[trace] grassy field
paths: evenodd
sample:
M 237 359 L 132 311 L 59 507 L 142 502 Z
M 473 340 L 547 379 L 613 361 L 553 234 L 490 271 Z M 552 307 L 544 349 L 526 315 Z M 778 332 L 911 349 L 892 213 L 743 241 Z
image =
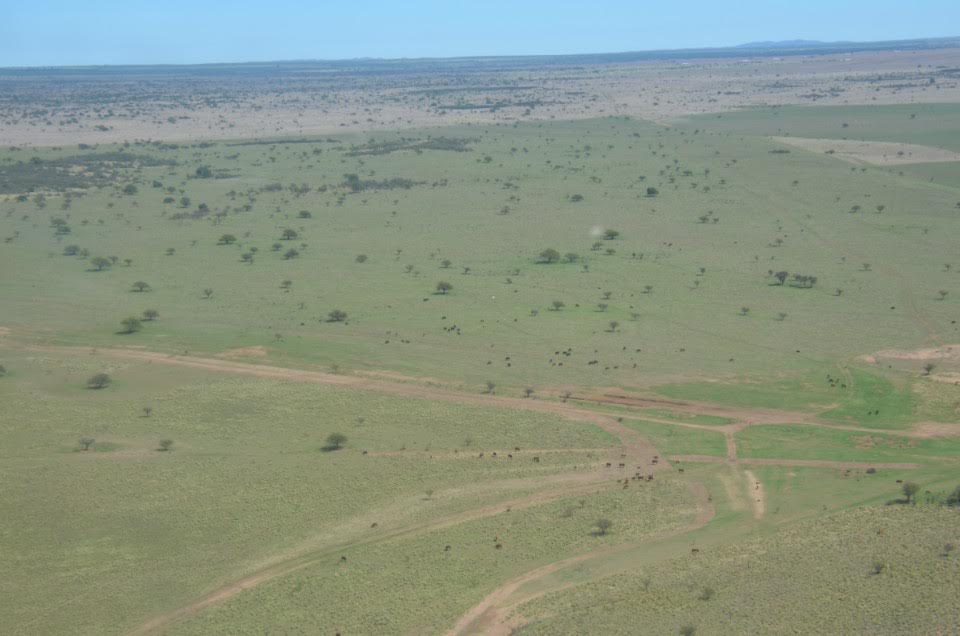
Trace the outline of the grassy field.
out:
M 735 435 L 740 456 L 746 458 L 822 459 L 857 462 L 915 462 L 933 459 L 955 460 L 960 454 L 960 439 L 954 438 L 921 439 L 886 435 L 879 433 L 825 429 L 820 427 L 775 425 L 771 426 L 752 426 Z
M 330 142 L 257 145 L 131 146 L 125 154 L 176 163 L 151 167 L 136 159 L 115 163 L 115 185 L 94 188 L 62 209 L 63 197 L 0 203 L 1 268 L 19 273 L 6 282 L 0 324 L 45 342 L 214 353 L 256 345 L 272 362 L 443 378 L 480 387 L 487 379 L 508 386 L 649 385 L 692 375 L 730 377 L 765 374 L 820 378 L 879 348 L 917 348 L 933 337 L 955 337 L 960 293 L 938 300 L 938 290 L 955 290 L 958 272 L 943 267 L 954 259 L 955 195 L 919 180 L 871 169 L 853 172 L 836 160 L 811 154 L 770 155 L 773 142 L 616 119 L 583 122 L 459 128 L 419 132 L 414 140 L 459 139 L 468 151 L 436 149 L 405 151 L 398 135 L 349 136 Z M 161 316 L 134 335 L 117 335 L 122 318 L 155 308 Z M 813 289 L 776 285 L 770 270 L 817 276 Z M 578 255 L 575 263 L 537 263 L 545 248 Z M 37 151 L 37 156 L 82 156 L 106 149 Z M 117 256 L 116 265 L 94 272 L 90 258 Z M 0 166 L 30 159 L 0 151 Z M 346 322 L 325 322 L 332 310 L 346 311 Z M 612 241 L 593 236 L 606 228 L 621 233 Z M 450 294 L 434 293 L 438 280 L 453 284 Z M 56 235 L 55 217 L 69 225 L 70 234 Z M 149 292 L 130 291 L 138 280 L 150 284 Z M 222 178 L 195 178 L 201 167 Z M 356 193 L 343 174 L 359 175 Z M 73 244 L 86 258 L 63 254 Z M 125 184 L 137 186 L 137 194 L 122 194 Z M 217 244 L 227 234 L 237 238 L 231 244 Z M 252 264 L 240 260 L 255 247 Z
M 723 456 L 725 452 L 725 442 L 722 434 L 704 430 L 686 428 L 653 422 L 637 420 L 625 420 L 626 425 L 638 431 L 651 441 L 664 455 L 675 455 L 686 454 Z
M 674 633 L 688 623 L 700 633 L 948 633 L 956 630 L 956 554 L 939 554 L 956 536 L 956 511 L 927 502 L 960 484 L 959 357 L 934 349 L 960 342 L 957 166 L 949 163 L 870 168 L 776 143 L 772 135 L 915 143 L 960 150 L 957 105 L 759 109 L 679 120 L 668 126 L 623 118 L 482 125 L 277 140 L 0 150 L 0 515 L 16 521 L 0 528 L 0 623 L 16 634 L 227 633 L 444 633 L 492 594 L 490 609 L 459 633 L 475 633 L 519 598 L 522 633 Z M 515 578 L 577 556 L 577 566 L 543 573 L 496 597 Z M 917 482 L 922 506 L 890 505 L 905 481 Z M 644 464 L 654 454 L 715 456 L 704 463 Z M 120 320 L 157 311 L 126 334 Z M 870 461 L 920 464 L 865 472 Z M 109 387 L 90 390 L 87 379 L 109 373 Z M 348 437 L 341 450 L 328 447 L 331 432 Z M 640 463 L 655 481 L 630 480 Z M 593 532 L 599 518 L 612 521 L 609 534 Z M 623 405 L 598 397 L 623 394 Z
M 662 481 L 649 487 L 564 500 L 518 512 L 504 512 L 481 522 L 461 524 L 455 528 L 426 533 L 418 537 L 346 552 L 348 562 L 333 567 L 335 558 L 256 590 L 250 598 L 238 597 L 172 631 L 177 634 L 205 634 L 214 629 L 231 633 L 262 633 L 267 630 L 320 632 L 333 629 L 343 632 L 438 633 L 443 631 L 481 595 L 487 593 L 496 581 L 502 581 L 540 565 L 581 552 L 645 538 L 682 525 L 694 514 L 682 484 Z M 600 517 L 609 519 L 616 530 L 599 537 L 592 525 Z M 425 595 L 424 590 L 437 590 L 436 594 Z
M 0 381 L 0 400 L 5 406 L 0 428 L 7 442 L 2 452 L 0 498 L 7 514 L 19 521 L 4 527 L 2 569 L 15 575 L 1 581 L 5 602 L 0 621 L 25 633 L 105 633 L 136 624 L 140 618 L 185 602 L 219 581 L 228 581 L 282 555 L 298 554 L 377 535 L 369 526 L 376 521 L 384 531 L 427 523 L 432 519 L 534 493 L 548 484 L 551 476 L 596 463 L 613 441 L 610 435 L 589 424 L 546 415 L 394 397 L 306 384 L 227 378 L 201 371 L 177 372 L 145 363 L 110 369 L 118 382 L 101 392 L 82 389 L 86 376 L 102 368 L 95 359 L 21 353 L 15 360 L 18 374 Z M 528 454 L 513 461 L 479 460 L 476 453 L 516 447 L 546 449 L 538 464 Z M 342 451 L 322 452 L 327 434 L 341 431 L 350 438 Z M 81 451 L 77 440 L 84 435 L 96 439 L 90 451 Z M 156 450 L 161 438 L 176 442 L 169 453 Z M 147 418 L 141 410 L 146 404 L 154 409 Z
M 589 633 L 632 634 L 639 627 L 653 633 L 679 633 L 684 626 L 694 627 L 696 634 L 862 633 L 919 634 L 950 633 L 960 626 L 955 604 L 958 581 L 957 550 L 945 551 L 945 544 L 956 545 L 956 513 L 937 509 L 890 508 L 851 509 L 783 530 L 777 534 L 664 562 L 631 574 L 613 576 L 566 593 L 546 597 L 531 608 L 541 619 L 520 631 L 524 634 Z

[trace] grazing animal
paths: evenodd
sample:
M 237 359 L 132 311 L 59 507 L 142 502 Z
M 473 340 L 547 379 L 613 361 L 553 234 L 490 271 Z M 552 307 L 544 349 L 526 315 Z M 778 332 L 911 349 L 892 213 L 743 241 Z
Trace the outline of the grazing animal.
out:
M 347 561 L 347 557 L 345 556 L 341 556 L 340 559 L 341 562 L 345 562 Z
M 502 549 L 502 544 L 499 543 L 495 545 L 495 549 L 499 550 Z

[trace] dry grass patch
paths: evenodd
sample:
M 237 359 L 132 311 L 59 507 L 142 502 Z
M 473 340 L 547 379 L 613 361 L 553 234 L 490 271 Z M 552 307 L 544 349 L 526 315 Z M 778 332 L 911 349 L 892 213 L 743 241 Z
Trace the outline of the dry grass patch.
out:
M 849 140 L 800 138 L 773 136 L 773 140 L 783 144 L 812 152 L 828 154 L 849 162 L 886 166 L 925 163 L 954 162 L 960 161 L 960 153 L 938 148 L 904 143 Z

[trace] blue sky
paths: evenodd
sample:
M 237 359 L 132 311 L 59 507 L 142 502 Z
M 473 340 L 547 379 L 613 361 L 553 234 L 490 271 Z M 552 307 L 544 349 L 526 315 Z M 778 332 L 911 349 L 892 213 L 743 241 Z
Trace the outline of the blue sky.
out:
M 480 0 L 465 2 L 430 0 L 353 0 L 348 2 L 277 0 L 256 3 L 246 0 L 87 0 L 5 0 L 0 3 L 0 66 L 229 62 L 263 60 L 583 53 L 732 45 L 750 41 L 792 39 L 873 40 L 960 35 L 960 0 L 685 0 L 596 0 L 575 2 L 567 0 Z

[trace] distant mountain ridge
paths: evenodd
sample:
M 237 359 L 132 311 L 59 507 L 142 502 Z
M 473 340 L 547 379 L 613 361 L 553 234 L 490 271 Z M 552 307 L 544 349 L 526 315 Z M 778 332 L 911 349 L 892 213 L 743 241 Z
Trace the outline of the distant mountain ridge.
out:
M 960 36 L 863 42 L 851 41 L 826 42 L 813 40 L 796 40 L 753 42 L 725 47 L 649 50 L 600 53 L 582 53 L 555 55 L 518 55 L 433 58 L 363 58 L 320 60 L 313 59 L 190 64 L 106 65 L 51 67 L 0 67 L 0 76 L 21 77 L 39 74 L 82 75 L 93 73 L 103 75 L 122 75 L 134 69 L 143 73 L 184 73 L 198 75 L 223 72 L 226 68 L 232 72 L 250 75 L 284 73 L 301 73 L 306 67 L 314 71 L 321 69 L 335 72 L 394 73 L 402 71 L 441 72 L 492 71 L 547 66 L 561 67 L 574 65 L 624 63 L 658 60 L 680 60 L 783 56 L 801 56 L 893 51 L 918 51 L 960 47 Z
M 803 47 L 843 44 L 849 44 L 849 42 L 827 42 L 816 40 L 795 39 L 793 40 L 771 41 L 761 41 L 744 43 L 736 46 L 733 48 L 786 48 Z

